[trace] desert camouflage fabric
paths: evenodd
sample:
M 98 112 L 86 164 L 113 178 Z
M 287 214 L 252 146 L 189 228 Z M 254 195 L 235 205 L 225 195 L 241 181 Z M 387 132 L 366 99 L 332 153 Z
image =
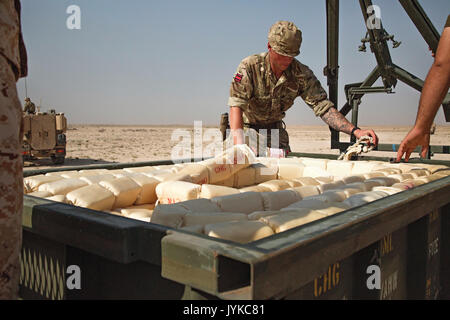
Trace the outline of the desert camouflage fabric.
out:
M 285 117 L 287 111 L 293 104 L 295 100 L 299 95 L 313 111 L 316 116 L 322 116 L 329 108 L 335 105 L 327 99 L 327 94 L 311 70 L 306 66 L 294 58 L 290 65 L 278 80 L 271 70 L 268 51 L 264 53 L 253 55 L 246 58 L 241 61 L 233 78 L 230 89 L 230 96 L 227 104 L 231 107 L 239 107 L 243 112 L 243 119 L 244 123 L 255 124 L 268 124 L 280 121 Z
M 25 103 L 24 108 L 24 112 L 34 114 L 36 110 L 35 104 L 33 102 L 29 101 L 28 101 L 26 102 Z
M 0 299 L 17 299 L 18 295 L 20 271 L 19 255 L 22 244 L 22 217 L 23 195 L 23 168 L 21 152 L 21 146 L 23 133 L 21 129 L 22 119 L 22 108 L 17 95 L 16 82 L 20 76 L 26 75 L 26 57 L 20 31 L 20 5 L 18 1 L 10 0 L 0 0 L 0 7 L 0 249 Z
M 300 30 L 296 27 L 294 23 L 287 21 L 278 21 L 272 25 L 269 31 L 268 36 L 268 41 L 274 51 L 281 55 L 293 57 L 297 56 L 300 52 L 300 48 L 302 40 L 302 34 Z

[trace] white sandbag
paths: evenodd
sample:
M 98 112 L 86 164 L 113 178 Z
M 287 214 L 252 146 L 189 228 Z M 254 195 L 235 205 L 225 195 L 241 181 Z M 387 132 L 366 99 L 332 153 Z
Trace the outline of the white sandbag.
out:
M 42 198 L 50 197 L 54 195 L 48 191 L 35 191 L 27 194 L 28 196 L 32 196 Z
M 45 197 L 45 199 L 57 202 L 66 203 L 70 203 L 66 197 L 65 195 L 53 195 L 55 196 Z
M 222 212 L 221 208 L 217 206 L 217 204 L 208 199 L 196 199 L 192 200 L 184 201 L 177 204 L 185 208 L 190 212 Z
M 152 177 L 149 177 L 143 174 L 139 174 L 128 177 L 131 179 L 141 188 L 134 203 L 137 205 L 144 204 L 148 204 L 155 203 L 157 199 L 156 190 L 157 185 L 160 183 L 158 180 Z
M 318 195 L 307 197 L 302 200 L 315 199 L 328 203 L 335 202 L 341 202 L 345 200 L 348 196 L 348 194 L 344 190 L 340 189 L 335 189 L 337 190 L 330 190 Z M 359 189 L 358 192 L 360 192 Z
M 23 179 L 24 187 L 24 191 L 27 193 L 33 192 L 38 190 L 38 187 L 43 184 L 56 181 L 63 179 L 62 177 L 58 175 L 53 176 L 35 175 L 37 176 L 32 176 L 26 177 Z
M 103 174 L 108 174 L 108 170 L 106 169 L 84 169 L 77 171 L 83 176 L 91 176 Z
M 174 181 L 181 181 L 193 183 L 190 175 L 177 173 L 173 173 L 169 172 L 170 173 L 155 174 L 149 175 L 151 174 L 144 174 L 146 175 L 159 181 L 159 182 Z
M 406 183 L 410 183 L 414 185 L 415 187 L 428 183 L 428 182 L 424 181 L 426 180 L 420 179 L 409 179 L 402 182 Z
M 387 167 L 388 168 L 377 169 L 373 171 L 376 172 L 380 172 L 385 174 L 386 176 L 394 174 L 401 174 L 402 172 L 401 170 L 397 168 Z
M 444 177 L 449 176 L 450 174 L 450 169 L 440 169 L 442 170 L 437 170 L 437 171 L 432 174 L 434 175 L 438 175 Z
M 138 184 L 129 177 L 121 177 L 123 178 L 118 178 L 114 180 L 105 181 L 101 181 L 99 184 L 113 193 L 115 197 L 115 202 L 113 206 L 114 208 L 118 208 L 127 207 L 133 205 L 142 189 Z
M 319 181 L 314 178 L 310 177 L 300 177 L 292 180 L 295 181 L 301 184 L 301 186 L 306 186 L 319 185 L 320 183 Z
M 210 179 L 209 178 L 209 173 L 208 169 L 205 165 L 198 163 L 189 163 L 177 173 L 181 175 L 185 174 L 190 176 L 191 178 L 191 182 L 197 184 L 208 184 Z
M 380 162 L 372 161 L 353 161 L 353 167 L 352 165 L 351 175 L 359 175 L 366 174 L 372 171 L 373 167 L 377 165 L 379 165 Z
M 397 180 L 397 182 L 401 182 L 405 180 L 412 179 L 414 178 L 414 175 L 407 173 L 404 173 L 400 174 L 394 174 L 386 176 Z
M 381 186 L 377 186 L 373 188 L 372 191 L 381 191 L 387 193 L 388 195 L 392 195 L 403 191 L 405 191 L 399 188 L 389 187 Z
M 158 224 L 174 228 L 178 228 L 182 226 L 183 222 L 183 218 L 186 214 L 190 212 L 188 209 L 182 206 L 178 203 L 174 204 L 158 204 L 153 211 L 150 221 L 152 223 Z
M 267 181 L 260 184 L 258 185 L 260 186 L 268 188 L 272 191 L 278 191 L 290 188 L 290 186 L 286 181 L 282 180 L 269 180 L 271 181 Z
M 340 212 L 350 209 L 351 209 L 351 206 L 343 202 L 328 202 L 327 205 L 327 207 L 314 210 L 326 216 L 328 216 L 333 215 Z
M 88 185 L 88 183 L 84 181 L 77 178 L 66 178 L 68 179 L 63 179 L 51 182 L 46 183 L 39 186 L 38 189 L 40 191 L 45 191 L 49 192 L 54 195 L 65 195 L 70 192 L 77 189 Z
M 425 169 L 413 169 L 407 173 L 413 176 L 413 178 L 416 178 L 424 176 L 429 176 L 431 174 L 429 170 Z
M 363 182 L 367 179 L 364 176 L 360 175 L 352 175 L 344 177 L 343 176 L 342 181 L 346 184 L 348 184 L 358 182 Z
M 318 184 L 326 184 L 333 183 L 335 180 L 333 176 L 321 176 L 323 177 L 319 177 L 313 178 L 318 182 L 320 183 Z
M 312 196 L 320 194 L 320 192 L 318 188 L 318 186 L 310 185 L 312 186 L 304 186 L 292 188 L 286 189 L 288 190 L 292 190 L 296 192 L 299 196 L 302 199 L 309 196 Z
M 269 211 L 279 210 L 280 209 L 288 206 L 293 203 L 301 200 L 302 199 L 298 193 L 292 190 L 281 190 L 283 191 L 269 192 L 262 192 L 261 194 L 263 201 L 264 210 Z
M 121 212 L 123 216 L 134 219 L 143 221 L 150 222 L 153 211 L 154 210 L 142 209 L 122 209 Z
M 358 206 L 363 205 L 368 203 L 382 198 L 388 196 L 388 194 L 384 192 L 380 191 L 371 191 L 367 192 L 363 192 L 353 195 L 345 200 L 344 199 L 343 203 L 347 204 L 353 208 Z
M 255 192 L 247 192 L 243 193 L 235 194 L 225 196 L 215 197 L 210 200 L 215 203 L 220 207 L 222 211 L 227 212 L 235 212 L 244 213 L 248 214 L 256 211 L 260 211 L 264 210 L 263 199 L 261 193 Z
M 216 184 L 217 182 L 225 180 L 229 178 L 233 175 L 233 172 L 230 165 L 226 163 L 224 159 L 220 159 L 212 158 L 214 159 L 205 160 L 200 163 L 205 166 L 208 170 L 209 182 L 209 184 Z M 234 183 L 234 177 L 233 179 L 233 185 Z
M 366 191 L 371 191 L 369 190 L 361 190 L 361 188 L 353 187 L 349 187 L 345 186 L 338 189 L 332 190 L 331 190 L 324 192 L 324 194 L 328 192 L 342 192 L 345 196 L 345 198 L 347 198 L 355 194 Z M 342 201 L 345 200 L 344 198 Z M 338 190 L 340 191 L 337 191 Z
M 331 183 L 318 185 L 317 187 L 320 193 L 322 193 L 329 190 L 337 189 L 345 185 L 346 184 L 342 183 L 344 182 L 339 180 Z
M 386 176 L 385 173 L 381 172 L 379 172 L 373 171 L 375 172 L 371 172 L 362 174 L 363 175 L 365 179 L 369 179 L 379 177 L 384 177 Z
M 278 166 L 276 162 L 272 163 L 270 163 L 264 164 L 258 163 L 252 164 L 252 166 L 255 170 L 255 184 L 259 184 L 267 181 L 276 180 L 278 176 Z
M 161 204 L 167 204 L 180 202 L 188 200 L 196 199 L 199 197 L 201 190 L 201 185 L 191 183 L 182 181 L 168 181 L 159 183 L 156 188 L 156 193 Z
M 426 182 L 427 183 L 440 179 L 444 177 L 445 176 L 437 174 L 433 174 L 428 176 L 423 176 L 419 178 L 416 178 L 416 180 L 422 180 Z M 450 172 L 449 173 L 450 175 Z
M 288 183 L 291 189 L 292 188 L 303 186 L 302 183 L 299 182 L 294 179 L 295 180 L 282 180 Z
M 228 187 L 233 188 L 234 188 L 234 175 L 231 175 L 231 176 L 224 180 L 214 183 L 215 185 Z
M 384 185 L 385 186 L 391 186 L 396 183 L 398 183 L 398 180 L 393 178 L 391 178 L 387 176 L 383 177 L 372 178 L 365 181 L 378 181 Z
M 240 188 L 239 190 L 241 193 L 246 192 L 251 192 L 249 191 L 256 192 L 266 192 L 271 191 L 271 189 L 258 185 L 254 185 L 256 186 L 251 186 L 243 188 Z
M 314 178 L 321 177 L 331 177 L 332 175 L 324 169 L 316 167 L 305 167 L 303 171 L 303 177 L 310 177 Z
M 183 218 L 183 227 L 197 225 L 205 225 L 215 223 L 230 221 L 238 221 L 247 220 L 247 215 L 242 213 L 218 212 L 207 213 L 203 213 L 197 212 L 195 213 L 187 213 Z
M 328 159 L 320 159 L 312 158 L 300 157 L 299 159 L 301 162 L 306 168 L 311 167 L 319 168 L 326 171 L 326 170 Z
M 116 179 L 116 176 L 115 176 L 111 174 L 97 174 L 99 175 L 84 176 L 80 177 L 80 180 L 84 181 L 88 184 L 90 185 L 92 184 L 96 184 L 102 181 L 106 181 Z
M 181 230 L 187 231 L 199 234 L 204 234 L 204 225 L 195 225 L 191 226 L 187 226 L 179 228 Z
M 201 188 L 200 198 L 210 199 L 216 197 L 227 195 L 240 193 L 239 189 L 222 186 L 213 185 L 207 184 L 203 184 Z
M 416 185 L 410 181 L 412 181 L 413 180 L 409 180 L 409 182 L 405 181 L 398 183 L 393 184 L 391 187 L 394 188 L 400 189 L 404 191 L 406 190 L 413 189 Z
M 256 182 L 256 172 L 255 167 L 251 166 L 249 166 L 239 171 L 234 174 L 234 184 L 233 184 L 235 188 L 240 188 L 254 185 Z
M 105 188 L 97 184 L 88 185 L 70 192 L 66 196 L 67 200 L 74 205 L 91 209 L 95 210 L 104 211 L 111 210 L 113 206 L 115 201 L 115 197 L 113 193 Z
M 156 166 L 144 166 L 140 167 L 135 167 L 123 168 L 124 171 L 132 173 L 144 173 L 153 172 L 157 170 L 159 170 L 154 167 Z M 170 169 L 169 171 L 171 171 Z
M 83 174 L 77 171 L 73 172 L 72 171 L 68 171 L 63 173 L 62 172 L 61 177 L 67 179 L 75 178 L 79 178 L 84 175 Z
M 448 171 L 450 175 L 450 168 L 448 166 L 442 165 L 426 165 L 425 168 L 432 174 L 444 171 Z
M 327 163 L 327 171 L 330 175 L 335 176 L 342 177 L 351 175 L 353 164 L 355 162 L 351 161 L 331 160 L 330 159 Z
M 282 213 L 285 213 L 286 211 L 275 210 L 273 211 L 256 211 L 250 214 L 248 214 L 248 220 L 259 220 L 260 218 L 274 215 Z
M 278 179 L 283 180 L 288 180 L 296 178 L 304 177 L 303 172 L 305 167 L 303 164 L 299 163 L 284 163 L 280 162 L 278 166 Z
M 369 179 L 363 182 L 365 189 L 364 191 L 371 191 L 374 187 L 379 186 L 385 186 L 385 182 L 380 180 L 373 180 Z
M 311 196 L 313 197 L 308 197 L 300 201 L 294 203 L 285 208 L 281 209 L 281 211 L 289 210 L 304 209 L 309 209 L 313 210 L 322 209 L 327 207 L 327 203 L 325 198 L 316 198 L 316 196 Z
M 247 243 L 261 239 L 270 236 L 274 234 L 273 230 L 269 226 L 264 223 L 260 221 L 231 221 L 229 222 L 225 222 L 210 224 L 204 226 L 204 233 L 211 237 L 223 239 L 228 240 L 239 243 Z
M 263 217 L 259 220 L 270 226 L 275 233 L 279 233 L 308 223 L 320 219 L 324 218 L 327 216 L 317 211 L 314 211 L 310 209 L 298 209 L 300 210 L 291 211 L 284 213 L 267 217 Z
M 366 189 L 369 187 L 370 187 L 370 183 L 368 184 L 367 184 L 364 182 L 353 182 L 355 183 L 351 183 L 345 184 L 339 188 L 340 190 L 345 189 L 356 189 L 360 191 L 358 192 L 371 191 Z

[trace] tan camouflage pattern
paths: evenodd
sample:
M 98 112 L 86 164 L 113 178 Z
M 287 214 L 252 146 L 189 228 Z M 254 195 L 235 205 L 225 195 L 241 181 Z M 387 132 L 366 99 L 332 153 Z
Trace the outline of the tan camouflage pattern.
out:
M 34 114 L 36 112 L 36 108 L 34 103 L 30 101 L 26 101 L 24 105 L 24 112 Z
M 300 52 L 300 48 L 302 40 L 302 34 L 300 30 L 296 27 L 294 23 L 287 21 L 278 21 L 272 25 L 269 31 L 268 36 L 268 41 L 273 50 L 277 53 L 281 55 L 293 57 L 297 56 Z
M 26 75 L 26 54 L 20 30 L 20 3 L 16 0 L 0 0 L 0 299 L 18 299 L 20 268 L 19 256 L 22 244 L 22 217 L 23 195 L 23 168 L 21 152 L 21 147 L 23 134 L 22 129 L 22 108 L 17 95 L 16 82 L 19 77 Z
M 27 57 L 21 31 L 20 16 L 20 0 L 0 0 L 0 56 L 2 56 L 8 60 L 12 67 L 17 81 L 19 77 L 23 77 L 27 75 Z
M 232 81 L 230 89 L 230 96 L 228 102 L 229 107 L 239 107 L 243 112 L 243 119 L 244 123 L 256 124 L 267 124 L 282 120 L 285 116 L 287 111 L 293 104 L 295 100 L 299 95 L 313 111 L 316 116 L 322 116 L 329 108 L 335 105 L 327 99 L 327 94 L 311 70 L 305 65 L 294 59 L 288 68 L 284 72 L 281 77 L 277 80 L 274 74 L 271 70 L 268 51 L 264 53 L 253 55 L 242 60 L 238 67 L 235 75 L 241 75 L 240 81 L 237 81 L 235 76 Z

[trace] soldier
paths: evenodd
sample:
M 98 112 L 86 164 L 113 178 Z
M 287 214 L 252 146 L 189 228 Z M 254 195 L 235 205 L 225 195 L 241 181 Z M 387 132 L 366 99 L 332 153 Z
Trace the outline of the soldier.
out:
M 0 190 L 0 299 L 17 299 L 18 295 L 20 271 L 19 256 L 22 243 L 22 216 L 23 194 L 23 179 L 21 151 L 21 147 L 23 132 L 21 124 L 22 118 L 22 107 L 17 95 L 16 83 L 19 78 L 27 75 L 27 63 L 25 47 L 22 40 L 20 18 L 20 0 L 1 0 L 0 5 L 0 63 Z
M 335 108 L 333 103 L 327 99 L 327 94 L 311 70 L 294 58 L 300 53 L 299 49 L 302 41 L 302 33 L 292 22 L 284 21 L 278 21 L 270 29 L 268 36 L 268 52 L 252 55 L 242 60 L 238 67 L 231 84 L 229 101 L 230 111 L 230 126 L 235 144 L 244 143 L 243 128 L 251 128 L 256 130 L 267 129 L 267 138 L 268 148 L 272 145 L 270 134 L 272 129 L 279 129 L 279 148 L 290 151 L 289 138 L 283 119 L 287 110 L 293 105 L 295 99 L 300 95 L 307 105 L 312 109 L 316 116 L 320 116 L 324 122 L 334 129 L 353 135 L 357 138 L 368 136 L 372 137 L 375 147 L 378 142 L 378 138 L 373 130 L 364 130 L 354 126 Z
M 28 96 L 27 98 L 25 98 L 24 112 L 26 112 L 28 114 L 35 114 L 35 109 L 36 111 L 35 105 L 30 99 Z

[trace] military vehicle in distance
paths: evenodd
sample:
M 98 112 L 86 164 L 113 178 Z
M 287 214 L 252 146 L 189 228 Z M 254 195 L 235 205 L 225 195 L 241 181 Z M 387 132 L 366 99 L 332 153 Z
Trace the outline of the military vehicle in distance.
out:
M 63 113 L 55 113 L 55 110 L 52 109 L 47 112 L 27 113 L 23 112 L 24 127 L 23 150 L 22 152 L 24 161 L 40 158 L 50 157 L 54 164 L 63 164 L 65 159 L 66 151 L 66 137 L 65 133 L 67 129 L 67 120 Z

